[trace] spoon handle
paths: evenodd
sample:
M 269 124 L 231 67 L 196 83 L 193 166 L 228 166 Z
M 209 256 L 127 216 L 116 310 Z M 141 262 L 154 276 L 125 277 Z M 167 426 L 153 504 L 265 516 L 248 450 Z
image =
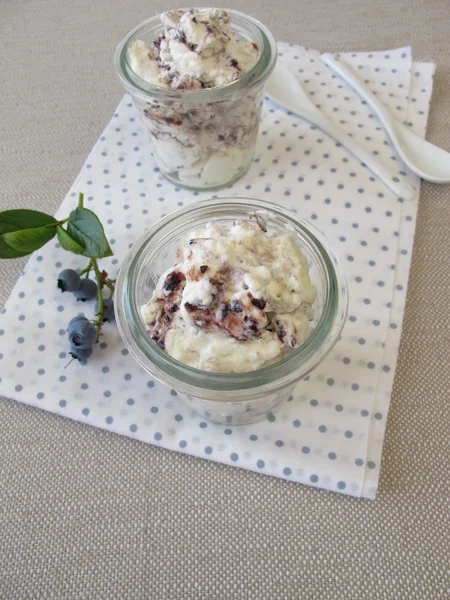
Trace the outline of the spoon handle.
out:
M 397 196 L 403 198 L 405 201 L 413 199 L 416 195 L 416 191 L 410 184 L 405 181 L 394 181 L 391 171 L 387 168 L 377 159 L 346 134 L 342 128 L 336 125 L 324 115 L 319 113 L 305 111 L 304 113 L 297 110 L 297 114 L 315 125 L 332 137 L 349 151 L 365 165 L 370 170 Z
M 318 110 L 309 110 L 301 106 L 300 103 L 288 99 L 283 101 L 280 105 L 322 130 L 350 152 L 363 164 L 398 197 L 402 198 L 406 201 L 416 197 L 416 190 L 410 184 L 405 181 L 394 181 L 392 172 L 387 168 L 376 158 L 362 147 L 349 136 L 345 132 L 342 128 L 335 124 L 327 117 Z M 267 95 L 275 102 L 278 103 L 277 98 L 267 91 Z
M 385 127 L 388 134 L 391 138 L 394 136 L 393 131 L 394 124 L 392 115 L 380 101 L 376 97 L 344 63 L 331 54 L 322 54 L 320 59 L 328 66 L 354 89 L 367 103 L 376 114 Z

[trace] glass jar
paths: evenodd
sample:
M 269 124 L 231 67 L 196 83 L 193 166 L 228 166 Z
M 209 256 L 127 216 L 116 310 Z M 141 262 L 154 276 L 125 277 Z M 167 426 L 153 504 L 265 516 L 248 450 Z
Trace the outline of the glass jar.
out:
M 177 186 L 198 190 L 215 189 L 230 184 L 244 175 L 252 163 L 259 126 L 264 86 L 275 65 L 277 54 L 276 43 L 270 31 L 258 21 L 249 16 L 234 10 L 227 10 L 231 18 L 230 30 L 236 38 L 256 43 L 260 51 L 257 64 L 239 79 L 225 86 L 194 91 L 169 89 L 146 82 L 131 69 L 128 58 L 128 51 L 135 41 L 140 40 L 150 44 L 165 30 L 158 16 L 148 19 L 127 34 L 116 50 L 115 63 L 118 75 L 127 92 L 129 92 L 148 132 L 153 155 L 162 174 Z
M 222 423 L 244 424 L 262 419 L 289 397 L 296 383 L 305 377 L 327 356 L 338 340 L 346 318 L 348 301 L 348 287 L 342 267 L 334 251 L 323 236 L 308 222 L 269 202 L 244 198 L 223 198 L 199 202 L 170 214 L 153 225 L 138 239 L 121 266 L 116 286 L 116 321 L 124 342 L 139 364 L 153 377 L 177 391 L 188 404 L 205 418 Z M 281 360 L 256 371 L 229 374 L 208 372 L 192 368 L 172 358 L 150 339 L 140 313 L 140 307 L 148 302 L 162 273 L 177 262 L 176 253 L 192 230 L 197 230 L 209 222 L 230 228 L 236 220 L 247 220 L 256 213 L 262 216 L 266 224 L 268 234 L 290 234 L 304 253 L 308 261 L 311 280 L 317 291 L 317 297 L 313 309 L 312 333 L 304 343 Z

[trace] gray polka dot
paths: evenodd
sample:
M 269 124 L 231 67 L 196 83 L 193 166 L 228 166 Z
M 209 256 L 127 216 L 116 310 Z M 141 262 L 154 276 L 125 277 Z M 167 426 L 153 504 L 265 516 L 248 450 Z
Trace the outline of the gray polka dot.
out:
M 367 464 L 368 468 L 371 469 L 375 469 L 376 465 L 374 461 L 368 461 Z
M 360 458 L 356 458 L 358 459 L 355 459 L 355 464 L 358 466 L 362 466 L 364 464 L 364 460 Z
M 287 467 L 286 466 L 283 470 L 283 474 L 286 476 L 290 476 L 292 472 L 291 468 Z
M 106 416 L 105 422 L 108 424 L 112 424 L 113 422 L 113 418 L 112 416 L 108 416 L 107 418 Z
M 237 461 L 239 457 L 237 453 L 234 452 L 230 454 L 230 459 L 234 462 L 236 462 Z
M 297 428 L 301 426 L 301 424 L 300 420 L 297 420 L 297 419 L 293 421 L 293 425 L 296 429 Z
M 374 418 L 377 420 L 381 420 L 382 418 L 382 414 L 379 412 L 378 412 L 374 414 Z
M 319 432 L 324 433 L 327 431 L 327 427 L 324 425 L 320 425 L 318 428 Z
M 349 430 L 345 431 L 345 437 L 349 439 L 351 439 L 353 436 L 353 432 Z
M 335 382 L 333 378 L 328 378 L 327 381 L 327 385 L 332 386 L 333 386 Z
M 263 460 L 259 459 L 256 464 L 258 468 L 264 468 L 265 466 L 265 462 Z
M 307 454 L 311 453 L 310 452 L 310 448 L 307 446 L 303 446 L 302 449 L 302 453 Z
M 346 488 L 346 483 L 343 481 L 339 481 L 337 484 L 338 489 L 341 489 L 342 490 Z
M 328 454 L 328 458 L 331 460 L 335 460 L 337 457 L 336 453 L 334 452 L 329 452 Z
M 343 406 L 340 404 L 336 404 L 335 409 L 338 412 L 342 412 L 343 410 Z
M 130 432 L 134 432 L 133 433 L 137 431 L 138 427 L 136 424 L 131 424 L 129 428 Z

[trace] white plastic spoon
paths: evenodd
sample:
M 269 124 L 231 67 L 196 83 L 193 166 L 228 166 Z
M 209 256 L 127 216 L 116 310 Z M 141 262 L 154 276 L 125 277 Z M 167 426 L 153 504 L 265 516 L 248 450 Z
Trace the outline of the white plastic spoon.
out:
M 398 196 L 406 200 L 412 199 L 416 194 L 415 190 L 405 181 L 394 181 L 394 176 L 382 163 L 348 136 L 343 129 L 336 125 L 327 117 L 310 101 L 298 80 L 288 67 L 279 61 L 276 66 L 268 82 L 265 93 L 276 103 L 316 126 L 336 140 L 356 157 L 369 169 L 390 189 Z
M 376 114 L 387 133 L 398 154 L 406 165 L 421 178 L 434 183 L 450 183 L 450 153 L 434 145 L 417 135 L 397 120 L 348 67 L 331 54 L 322 54 L 321 59 L 328 66 L 363 98 Z

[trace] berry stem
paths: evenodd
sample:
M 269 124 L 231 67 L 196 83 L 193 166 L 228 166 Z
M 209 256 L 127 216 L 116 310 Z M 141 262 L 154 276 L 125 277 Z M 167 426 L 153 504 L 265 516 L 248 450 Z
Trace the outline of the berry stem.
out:
M 83 208 L 83 206 L 84 194 L 80 192 L 79 194 L 78 203 L 78 208 Z
M 110 298 L 112 298 L 114 294 L 115 288 L 115 284 L 116 280 L 109 279 L 105 279 L 104 284 L 109 290 L 110 294 Z
M 82 269 L 79 274 L 81 278 L 81 276 L 86 275 L 86 278 L 90 277 L 89 276 L 89 274 L 92 268 L 92 265 L 90 261 L 88 265 L 85 269 Z
M 102 276 L 98 266 L 97 259 L 95 258 L 90 258 L 90 264 L 94 271 L 96 279 L 98 291 L 98 307 L 97 318 L 94 324 L 96 328 L 97 332 L 97 343 L 101 334 L 101 330 L 103 323 L 103 314 L 104 310 L 102 290 L 103 285 Z

